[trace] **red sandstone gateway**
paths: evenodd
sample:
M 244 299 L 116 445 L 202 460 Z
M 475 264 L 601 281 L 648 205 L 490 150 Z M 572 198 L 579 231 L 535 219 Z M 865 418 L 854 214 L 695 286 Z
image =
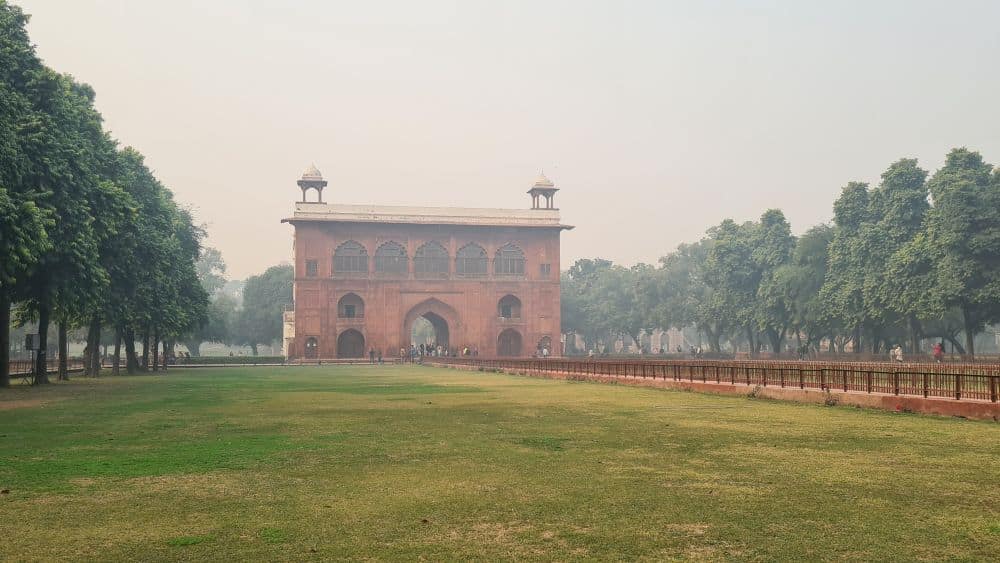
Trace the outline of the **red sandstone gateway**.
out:
M 294 310 L 285 314 L 284 349 L 290 359 L 364 358 L 373 350 L 391 359 L 414 344 L 427 344 L 457 353 L 517 357 L 561 354 L 559 260 L 561 230 L 573 228 L 562 224 L 553 200 L 557 188 L 542 174 L 530 190 L 532 209 L 485 209 L 327 204 L 322 201 L 322 190 L 328 184 L 312 165 L 298 183 L 304 195 L 291 218 L 282 220 L 293 225 L 295 262 Z M 413 325 L 422 317 L 433 327 L 433 343 L 414 342 Z M 318 193 L 316 202 L 307 201 L 307 192 L 314 188 Z

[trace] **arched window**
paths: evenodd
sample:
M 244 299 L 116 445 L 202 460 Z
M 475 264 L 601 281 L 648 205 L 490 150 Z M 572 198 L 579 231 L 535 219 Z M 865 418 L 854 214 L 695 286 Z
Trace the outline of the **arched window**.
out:
M 507 244 L 500 248 L 496 253 L 494 264 L 494 273 L 498 275 L 524 275 L 525 269 L 525 259 L 522 250 L 514 244 Z
M 358 318 L 364 318 L 364 302 L 356 293 L 348 293 L 341 298 L 338 302 L 338 317 L 347 319 Z
M 375 269 L 377 273 L 406 274 L 408 270 L 407 257 L 405 248 L 397 242 L 387 242 L 379 247 L 376 251 L 375 256 Z
M 465 276 L 484 276 L 487 274 L 488 262 L 486 251 L 480 246 L 474 243 L 469 243 L 458 250 L 456 260 L 456 273 Z
M 498 316 L 504 319 L 520 319 L 521 315 L 521 301 L 516 296 L 508 294 L 499 300 L 498 305 Z
M 414 270 L 417 275 L 428 276 L 438 276 L 449 273 L 449 258 L 447 250 L 441 244 L 432 241 L 424 244 L 416 251 L 414 261 Z
M 368 273 L 368 254 L 365 248 L 357 242 L 352 240 L 344 243 L 339 246 L 334 253 L 333 265 L 333 274 L 360 273 Z

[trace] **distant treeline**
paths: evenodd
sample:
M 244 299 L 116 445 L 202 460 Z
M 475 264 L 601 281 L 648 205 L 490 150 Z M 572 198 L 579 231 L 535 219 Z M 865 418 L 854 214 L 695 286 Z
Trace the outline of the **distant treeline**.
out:
M 766 342 L 773 351 L 782 352 L 787 339 L 794 338 L 798 345 L 813 346 L 826 339 L 839 352 L 850 343 L 853 350 L 880 353 L 895 343 L 918 352 L 921 339 L 932 338 L 949 341 L 959 353 L 974 355 L 974 337 L 988 325 L 1000 321 L 1000 170 L 985 162 L 979 153 L 961 147 L 950 152 L 943 167 L 931 176 L 912 159 L 902 159 L 890 165 L 875 188 L 863 182 L 848 182 L 833 207 L 834 225 L 818 225 L 795 238 L 781 209 L 766 210 L 758 221 L 738 223 L 728 218 L 710 229 L 701 241 L 681 245 L 656 265 L 640 264 L 628 269 L 602 259 L 577 261 L 562 277 L 562 331 L 579 334 L 589 341 L 624 334 L 638 341 L 641 331 L 650 329 L 695 327 L 703 334 L 711 351 L 742 348 L 755 354 Z
M 155 356 L 159 341 L 167 350 L 169 343 L 206 321 L 208 298 L 194 271 L 204 233 L 147 167 L 139 151 L 122 147 L 103 129 L 102 118 L 94 106 L 94 90 L 41 64 L 25 30 L 27 18 L 18 7 L 0 0 L 0 386 L 9 386 L 8 367 L 9 335 L 12 310 L 17 322 L 35 321 L 42 340 L 37 366 L 37 382 L 47 382 L 45 350 L 49 323 L 58 324 L 60 359 L 65 359 L 66 334 L 72 327 L 86 327 L 88 350 L 98 350 L 102 328 L 116 334 L 115 356 L 124 342 L 129 372 L 150 363 L 137 354 L 135 342 L 142 342 L 142 357 Z M 99 353 L 88 356 L 87 371 L 100 370 Z

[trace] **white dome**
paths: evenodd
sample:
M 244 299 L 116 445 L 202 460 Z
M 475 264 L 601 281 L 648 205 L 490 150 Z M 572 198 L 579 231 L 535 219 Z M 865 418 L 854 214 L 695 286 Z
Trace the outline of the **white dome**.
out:
M 302 179 L 311 180 L 315 180 L 322 179 L 322 176 L 320 172 L 313 163 L 303 172 Z
M 543 174 L 545 173 L 540 173 L 536 179 L 533 187 L 542 187 L 549 188 L 554 187 L 554 183 Z

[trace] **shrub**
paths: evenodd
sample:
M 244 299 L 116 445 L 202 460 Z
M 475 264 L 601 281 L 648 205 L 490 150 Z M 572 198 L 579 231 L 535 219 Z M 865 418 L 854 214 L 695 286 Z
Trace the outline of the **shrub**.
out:
M 832 395 L 829 389 L 826 389 L 825 392 L 824 405 L 829 406 L 837 406 L 839 402 L 839 397 Z

